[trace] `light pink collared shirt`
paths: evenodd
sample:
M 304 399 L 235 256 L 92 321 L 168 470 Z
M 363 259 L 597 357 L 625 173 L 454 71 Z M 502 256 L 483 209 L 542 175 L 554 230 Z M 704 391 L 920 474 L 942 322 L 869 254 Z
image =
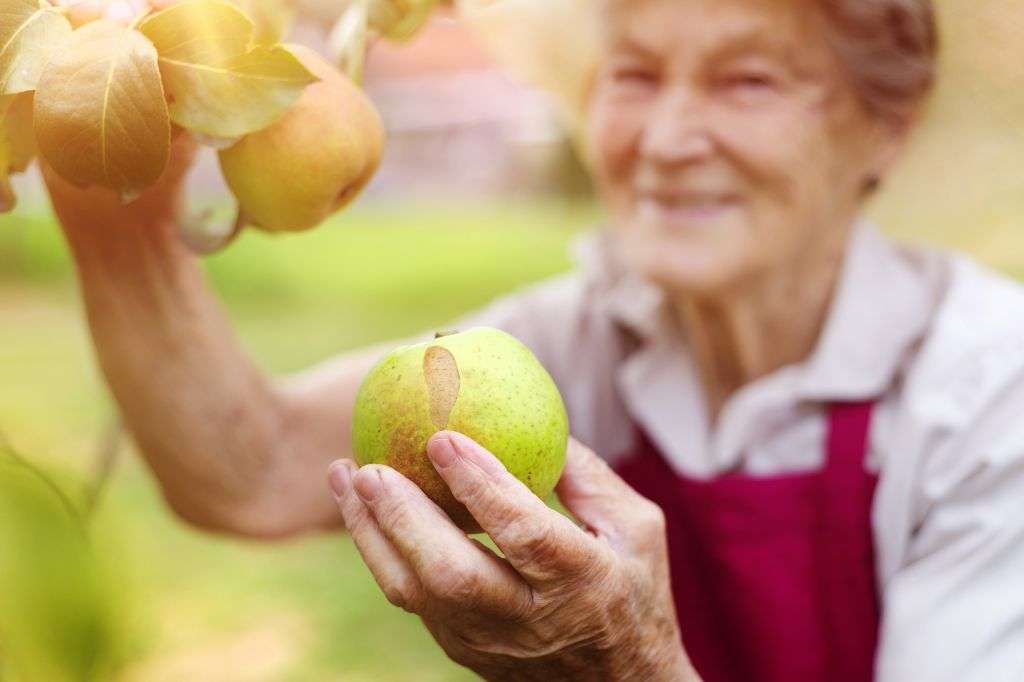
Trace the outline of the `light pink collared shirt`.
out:
M 566 401 L 574 436 L 611 461 L 630 447 L 633 421 L 645 428 L 677 471 L 691 477 L 712 477 L 731 470 L 763 475 L 812 470 L 823 463 L 824 403 L 839 400 L 878 399 L 867 466 L 881 473 L 872 515 L 884 615 L 878 667 L 878 681 L 1024 682 L 1024 289 L 960 256 L 896 246 L 865 221 L 854 230 L 823 334 L 810 358 L 749 384 L 730 398 L 714 424 L 708 420 L 695 367 L 685 342 L 670 324 L 661 290 L 616 264 L 609 234 L 592 235 L 580 245 L 576 271 L 499 300 L 461 323 L 502 327 L 530 346 L 554 377 Z

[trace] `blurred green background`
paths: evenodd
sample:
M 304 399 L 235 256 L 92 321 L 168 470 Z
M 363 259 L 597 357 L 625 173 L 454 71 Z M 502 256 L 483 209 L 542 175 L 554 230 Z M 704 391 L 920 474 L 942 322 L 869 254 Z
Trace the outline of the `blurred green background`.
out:
M 448 662 L 416 619 L 388 605 L 346 537 L 339 535 L 267 545 L 209 536 L 189 529 L 168 513 L 151 478 L 132 452 L 122 457 L 92 527 L 99 556 L 112 564 L 123 613 L 127 680 L 454 680 L 470 678 Z M 246 345 L 267 369 L 279 372 L 299 370 L 345 349 L 438 326 L 520 284 L 559 272 L 570 266 L 566 247 L 575 233 L 596 221 L 596 210 L 588 204 L 535 203 L 528 205 L 493 204 L 461 207 L 409 206 L 394 210 L 371 205 L 353 209 L 307 235 L 282 239 L 248 232 L 231 248 L 207 261 L 210 276 Z M 93 474 L 94 453 L 114 412 L 93 362 L 70 263 L 51 215 L 43 208 L 0 217 L 0 428 L 16 448 L 56 477 L 71 497 L 81 499 Z
M 129 447 L 123 455 L 92 524 L 92 541 L 118 615 L 120 679 L 135 681 L 376 680 L 459 680 L 471 677 L 449 663 L 415 619 L 390 606 L 378 591 L 347 537 L 340 535 L 264 545 L 201 534 L 186 527 L 167 512 L 153 481 Z M 471 201 L 456 195 L 423 199 L 370 198 L 310 234 L 279 238 L 248 232 L 224 253 L 207 259 L 210 277 L 246 346 L 266 369 L 281 373 L 301 369 L 349 348 L 438 326 L 500 294 L 571 267 L 567 246 L 576 234 L 600 221 L 600 212 L 589 200 L 561 201 L 508 191 L 505 198 Z M 949 4 L 944 18 L 947 48 L 943 84 L 924 130 L 872 210 L 892 235 L 960 249 L 1016 277 L 1024 276 L 1024 98 L 1019 47 L 1024 11 L 996 2 Z M 95 452 L 115 413 L 94 364 L 70 263 L 47 205 L 25 200 L 16 212 L 0 218 L 0 430 L 14 447 L 54 477 L 73 500 L 81 500 L 94 473 Z

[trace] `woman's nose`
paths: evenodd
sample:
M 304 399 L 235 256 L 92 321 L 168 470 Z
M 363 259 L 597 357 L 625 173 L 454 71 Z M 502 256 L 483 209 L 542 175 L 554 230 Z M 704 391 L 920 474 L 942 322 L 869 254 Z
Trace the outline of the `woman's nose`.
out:
M 685 164 L 705 159 L 713 153 L 714 146 L 707 114 L 699 99 L 688 92 L 677 90 L 672 92 L 666 92 L 650 110 L 644 126 L 641 148 L 642 155 L 652 162 L 667 165 Z

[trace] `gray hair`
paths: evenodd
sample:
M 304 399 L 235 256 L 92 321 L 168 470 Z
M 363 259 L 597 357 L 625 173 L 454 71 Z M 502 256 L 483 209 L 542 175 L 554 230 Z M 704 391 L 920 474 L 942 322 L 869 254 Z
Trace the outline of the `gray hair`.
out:
M 830 26 L 830 40 L 861 99 L 875 114 L 904 125 L 912 120 L 935 86 L 939 45 L 938 27 L 932 0 L 817 0 Z

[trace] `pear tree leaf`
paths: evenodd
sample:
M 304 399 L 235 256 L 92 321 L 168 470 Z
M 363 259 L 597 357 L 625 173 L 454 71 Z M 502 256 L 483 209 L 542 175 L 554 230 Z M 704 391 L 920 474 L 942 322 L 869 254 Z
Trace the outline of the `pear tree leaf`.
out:
M 438 3 L 438 0 L 378 0 L 371 5 L 369 20 L 370 27 L 393 42 L 405 42 L 413 38 L 427 22 Z
M 295 17 L 295 8 L 293 4 L 284 0 L 232 0 L 254 23 L 253 42 L 258 45 L 272 45 L 281 41 L 289 33 Z
M 141 22 L 139 29 L 155 46 L 159 56 L 159 67 L 168 97 L 171 120 L 185 129 L 220 138 L 238 137 L 263 128 L 270 124 L 298 99 L 306 85 L 318 80 L 292 54 L 278 45 L 253 45 L 254 23 L 234 5 L 223 0 L 185 0 L 152 15 Z
M 71 33 L 71 25 L 58 9 L 40 0 L 5 0 L 0 14 L 0 94 L 12 94 L 34 89 L 44 66 L 53 52 L 63 47 Z
M 355 83 L 362 83 L 369 25 L 370 0 L 353 0 L 343 12 L 331 30 L 328 39 L 328 48 L 340 69 Z
M 8 106 L 4 107 L 3 122 L 3 132 L 9 152 L 8 167 L 11 174 L 25 171 L 35 156 L 37 151 L 33 129 L 33 114 L 34 94 L 31 90 L 11 96 L 5 96 L 11 98 Z
M 8 137 L 0 128 L 0 213 L 10 212 L 16 206 L 16 196 L 10 182 L 9 177 L 11 153 Z M 13 95 L 0 96 L 0 111 L 5 118 L 13 99 Z
M 167 165 L 170 146 L 170 123 L 154 47 L 138 32 L 106 19 L 100 19 L 89 23 L 74 31 L 66 49 L 54 56 L 43 71 L 34 98 L 34 126 L 39 152 L 59 175 L 79 186 L 99 185 L 117 191 L 126 202 L 157 180 Z
M 33 93 L 29 91 L 13 95 L 0 96 L 0 213 L 7 213 L 16 206 L 16 197 L 9 181 L 10 175 L 25 170 L 36 153 L 32 128 L 32 117 Z
M 9 173 L 11 152 L 9 146 L 9 141 L 4 129 L 0 125 L 0 213 L 6 213 L 12 210 L 16 203 L 16 197 L 9 181 Z M 13 95 L 0 96 L 0 118 L 5 118 L 13 100 Z

